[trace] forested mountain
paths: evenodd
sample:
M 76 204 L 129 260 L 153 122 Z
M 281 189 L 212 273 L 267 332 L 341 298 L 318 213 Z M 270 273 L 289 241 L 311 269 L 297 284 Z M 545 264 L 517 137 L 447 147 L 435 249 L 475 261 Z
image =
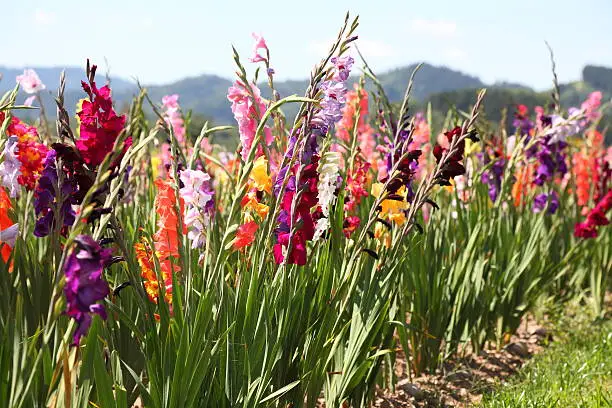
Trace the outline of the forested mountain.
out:
M 516 104 L 521 103 L 529 106 L 542 105 L 550 102 L 550 92 L 537 92 L 526 86 L 514 83 L 502 82 L 487 85 L 478 78 L 444 67 L 424 64 L 418 72 L 413 86 L 412 99 L 416 107 L 423 108 L 430 102 L 435 111 L 444 112 L 452 105 L 456 105 L 459 109 L 468 110 L 473 102 L 477 89 L 487 87 L 488 91 L 485 103 L 485 113 L 490 120 L 500 120 L 502 108 L 508 108 L 511 114 Z M 226 94 L 232 82 L 228 79 L 214 75 L 205 74 L 162 85 L 146 86 L 152 101 L 160 101 L 165 94 L 179 93 L 181 106 L 185 111 L 190 110 L 197 116 L 210 118 L 215 122 L 221 124 L 233 124 L 234 122 Z M 562 103 L 564 107 L 578 106 L 592 90 L 602 90 L 606 99 L 612 98 L 612 69 L 603 67 L 589 65 L 584 68 L 582 81 L 568 83 L 560 85 Z M 411 65 L 378 74 L 379 79 L 392 102 L 400 101 L 416 65 Z M 34 68 L 48 88 L 43 93 L 44 103 L 48 113 L 53 116 L 55 110 L 52 96 L 59 83 L 60 68 Z M 84 69 L 69 67 L 66 71 L 67 80 L 66 95 L 66 106 L 73 109 L 78 100 L 84 96 L 80 88 L 80 80 L 84 78 Z M 136 82 L 112 76 L 113 97 L 120 109 L 125 107 L 138 91 Z M 276 88 L 283 97 L 293 94 L 303 94 L 308 83 L 306 80 L 275 81 Z M 22 73 L 23 69 L 0 67 L 3 78 L 0 82 L 0 92 L 14 87 L 16 76 Z M 266 85 L 262 83 L 262 93 L 268 97 L 269 92 Z M 99 81 L 104 82 L 104 72 L 99 72 Z M 20 104 L 26 96 L 22 94 L 17 98 Z M 286 111 L 290 116 L 293 111 L 290 106 Z

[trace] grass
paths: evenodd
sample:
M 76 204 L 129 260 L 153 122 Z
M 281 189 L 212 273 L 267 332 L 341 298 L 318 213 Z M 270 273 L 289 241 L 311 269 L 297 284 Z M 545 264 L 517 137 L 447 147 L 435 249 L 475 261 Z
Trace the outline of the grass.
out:
M 483 399 L 481 408 L 510 408 L 519 407 L 523 408 L 582 407 L 596 408 L 605 407 L 612 407 L 612 320 L 593 320 L 591 316 L 585 315 L 583 307 L 581 312 L 573 313 L 565 312 L 564 316 L 555 318 L 557 330 L 555 340 L 547 350 L 533 358 L 519 374 L 497 390 Z

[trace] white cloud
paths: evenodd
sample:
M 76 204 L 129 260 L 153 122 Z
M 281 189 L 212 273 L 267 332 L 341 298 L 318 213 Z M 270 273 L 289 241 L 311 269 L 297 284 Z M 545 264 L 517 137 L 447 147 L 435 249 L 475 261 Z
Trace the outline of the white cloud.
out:
M 333 40 L 328 40 L 330 41 L 314 41 L 309 43 L 308 46 L 308 51 L 313 54 L 319 55 L 319 56 L 323 57 L 324 54 L 328 52 Z
M 50 25 L 56 22 L 56 17 L 55 13 L 48 11 L 40 9 L 36 9 L 34 15 L 34 20 L 35 24 L 40 25 Z
M 141 19 L 137 20 L 137 24 L 140 28 L 145 29 L 149 29 L 154 27 L 154 21 L 151 17 L 147 16 L 143 16 Z
M 359 39 L 354 42 L 365 57 L 390 57 L 398 54 L 395 48 L 389 44 L 383 42 L 372 40 Z M 323 57 L 329 50 L 333 43 L 334 39 L 330 39 L 326 41 L 317 41 L 311 42 L 308 46 L 308 50 L 313 54 Z M 354 57 L 359 56 L 352 46 L 349 51 L 350 55 Z
M 413 32 L 434 36 L 441 37 L 452 37 L 456 35 L 457 31 L 457 25 L 454 21 L 439 20 L 415 19 L 411 21 L 410 28 Z
M 393 46 L 382 42 L 366 40 L 357 40 L 356 44 L 360 51 L 367 57 L 390 57 L 396 55 L 397 53 Z
M 464 50 L 459 48 L 449 48 L 444 51 L 445 56 L 446 56 L 455 60 L 462 60 L 466 58 L 468 53 Z

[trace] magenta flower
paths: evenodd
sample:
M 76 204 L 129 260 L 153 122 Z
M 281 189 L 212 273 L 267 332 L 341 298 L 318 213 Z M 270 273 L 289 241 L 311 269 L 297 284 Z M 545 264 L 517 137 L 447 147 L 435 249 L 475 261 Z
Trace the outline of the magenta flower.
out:
M 259 50 L 264 49 L 267 56 L 268 50 L 265 40 L 262 36 L 252 32 L 253 39 L 254 37 L 255 43 L 253 49 L 253 57 L 249 60 L 254 63 L 268 60 L 265 57 L 259 54 Z
M 106 312 L 102 304 L 97 303 L 105 298 L 110 292 L 109 286 L 102 276 L 103 268 L 111 262 L 111 250 L 101 248 L 99 244 L 88 235 L 80 235 L 75 239 L 76 245 L 66 262 L 64 269 L 66 281 L 64 291 L 67 302 L 66 314 L 76 320 L 78 326 L 73 336 L 72 345 L 78 345 L 81 338 L 86 335 L 92 322 L 93 314 L 98 314 L 102 319 L 106 320 Z
M 23 74 L 16 77 L 16 81 L 24 91 L 29 94 L 34 94 L 45 89 L 46 88 L 38 76 L 36 72 L 32 69 L 26 69 Z
M 125 125 L 126 119 L 125 115 L 118 116 L 112 107 L 111 90 L 108 85 L 98 89 L 95 82 L 93 80 L 88 84 L 82 81 L 82 86 L 84 90 L 89 96 L 89 100 L 82 101 L 82 110 L 77 113 L 81 122 L 80 125 L 80 139 L 76 141 L 76 146 L 84 160 L 89 166 L 98 166 L 112 150 L 115 142 Z M 95 64 L 91 70 L 95 72 Z
M 594 238 L 598 236 L 597 228 L 608 225 L 610 222 L 607 218 L 606 214 L 612 207 L 612 190 L 608 190 L 607 194 L 602 198 L 594 208 L 589 211 L 586 221 L 575 224 L 574 232 L 574 236 L 585 239 Z

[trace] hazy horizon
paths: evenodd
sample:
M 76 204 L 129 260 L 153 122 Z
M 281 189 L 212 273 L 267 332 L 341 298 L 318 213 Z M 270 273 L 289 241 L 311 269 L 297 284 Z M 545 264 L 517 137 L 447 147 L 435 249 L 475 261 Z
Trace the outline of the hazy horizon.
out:
M 138 78 L 142 83 L 153 85 L 170 83 L 184 78 L 207 74 L 231 79 L 234 71 L 231 46 L 235 45 L 248 69 L 255 70 L 248 61 L 252 48 L 251 32 L 261 33 L 267 41 L 278 81 L 306 79 L 312 67 L 323 56 L 342 22 L 347 9 L 360 17 L 358 45 L 375 71 L 379 73 L 420 62 L 446 67 L 479 78 L 485 83 L 506 82 L 520 83 L 538 90 L 549 88 L 552 80 L 549 56 L 545 41 L 549 42 L 554 51 L 560 82 L 579 80 L 583 66 L 588 64 L 612 66 L 612 53 L 606 41 L 605 32 L 612 10 L 612 3 L 605 0 L 584 0 L 577 9 L 575 2 L 546 0 L 524 4 L 491 4 L 485 0 L 439 1 L 434 9 L 430 3 L 394 2 L 377 3 L 357 1 L 347 5 L 312 0 L 297 12 L 278 0 L 270 0 L 263 6 L 249 2 L 229 2 L 211 5 L 194 1 L 185 1 L 171 6 L 164 2 L 137 0 L 129 2 L 109 0 L 94 13 L 79 13 L 78 2 L 73 0 L 51 3 L 40 0 L 23 0 L 18 4 L 11 2 L 6 9 L 11 17 L 4 26 L 8 32 L 17 33 L 17 41 L 3 42 L 0 65 L 13 68 L 34 67 L 83 67 L 88 56 L 104 72 L 109 64 L 111 74 L 126 79 Z

